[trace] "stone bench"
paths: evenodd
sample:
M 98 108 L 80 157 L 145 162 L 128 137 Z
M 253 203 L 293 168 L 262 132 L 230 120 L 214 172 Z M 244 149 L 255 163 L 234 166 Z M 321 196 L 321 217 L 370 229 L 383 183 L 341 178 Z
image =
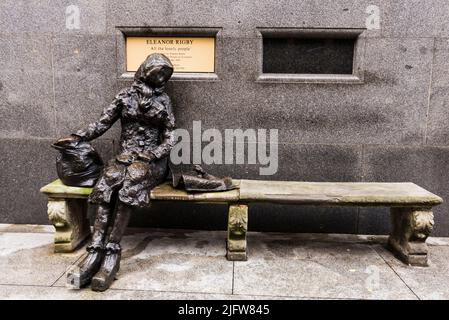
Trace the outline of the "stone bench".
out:
M 160 185 L 151 191 L 150 196 L 153 201 L 186 201 L 202 203 L 224 203 L 229 205 L 227 245 L 227 260 L 247 260 L 246 237 L 248 218 L 248 204 L 259 202 L 299 205 L 330 206 L 378 206 L 391 208 L 391 232 L 388 242 L 389 249 L 406 264 L 426 266 L 428 250 L 426 240 L 433 228 L 433 218 L 432 207 L 443 202 L 441 198 L 412 183 L 390 183 L 344 182 L 338 183 L 326 182 L 263 181 L 259 180 L 235 180 L 239 187 L 231 191 L 203 193 L 190 193 L 172 188 L 168 182 Z M 87 198 L 92 188 L 67 187 L 59 179 L 40 189 L 48 196 L 48 212 L 49 218 L 56 228 L 55 241 L 55 252 L 68 252 L 73 250 L 91 234 L 87 214 Z

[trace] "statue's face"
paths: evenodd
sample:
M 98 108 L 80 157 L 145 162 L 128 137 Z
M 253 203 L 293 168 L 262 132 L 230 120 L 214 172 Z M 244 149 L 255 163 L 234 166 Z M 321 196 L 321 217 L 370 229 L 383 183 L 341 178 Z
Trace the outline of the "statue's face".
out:
M 156 87 L 160 87 L 164 85 L 170 78 L 172 74 L 172 70 L 169 68 L 162 66 L 155 66 L 146 71 L 145 76 L 145 78 L 146 82 L 152 86 Z

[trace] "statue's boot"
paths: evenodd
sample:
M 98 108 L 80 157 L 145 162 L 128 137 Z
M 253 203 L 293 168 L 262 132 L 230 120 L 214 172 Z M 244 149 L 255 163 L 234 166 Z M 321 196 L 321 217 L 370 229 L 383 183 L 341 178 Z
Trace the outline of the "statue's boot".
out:
M 117 210 L 117 214 L 115 218 L 114 225 L 109 238 L 109 241 L 106 246 L 106 255 L 99 270 L 92 279 L 91 288 L 95 291 L 103 291 L 107 290 L 115 279 L 120 268 L 121 250 L 120 242 L 128 224 L 132 208 L 122 203 L 120 203 Z
M 114 243 L 108 243 L 106 246 L 106 255 L 102 263 L 99 271 L 95 275 L 92 279 L 91 288 L 95 291 L 103 291 L 107 290 L 115 279 L 116 279 L 116 275 L 120 268 L 121 253 L 121 249 L 120 244 Z
M 66 275 L 67 279 L 67 286 L 77 289 L 84 287 L 89 284 L 92 278 L 98 271 L 104 258 L 105 254 L 104 244 L 111 212 L 110 206 L 106 204 L 98 205 L 97 213 L 94 225 L 94 230 L 91 243 L 87 248 L 88 255 L 79 262 L 79 263 L 68 270 Z

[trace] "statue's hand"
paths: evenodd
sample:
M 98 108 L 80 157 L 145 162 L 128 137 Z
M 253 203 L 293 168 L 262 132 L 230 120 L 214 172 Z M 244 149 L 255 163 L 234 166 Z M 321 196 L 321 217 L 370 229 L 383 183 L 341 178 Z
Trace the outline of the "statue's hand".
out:
M 58 139 L 53 145 L 57 147 L 63 147 L 69 145 L 73 142 L 77 142 L 81 141 L 81 138 L 78 136 L 74 135 L 70 135 L 70 136 Z
M 127 153 L 123 154 L 120 154 L 116 156 L 116 160 L 120 163 L 127 165 L 131 164 L 135 159 L 137 157 L 132 153 Z
M 65 141 L 69 142 L 76 141 L 81 141 L 81 137 L 80 137 L 76 135 L 73 134 L 71 135 L 70 136 L 59 139 L 58 142 L 61 141 L 61 142 Z
M 140 152 L 142 153 L 138 153 L 137 157 L 138 159 L 143 161 L 150 162 L 154 161 L 156 158 L 154 154 L 150 152 Z

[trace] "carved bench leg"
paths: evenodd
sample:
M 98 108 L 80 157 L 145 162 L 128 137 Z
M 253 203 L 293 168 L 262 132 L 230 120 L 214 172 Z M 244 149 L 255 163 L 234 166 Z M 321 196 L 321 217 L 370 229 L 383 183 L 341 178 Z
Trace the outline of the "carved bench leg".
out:
M 81 199 L 75 198 L 48 198 L 48 213 L 49 219 L 56 229 L 54 241 L 54 252 L 58 253 L 67 252 L 71 252 L 77 248 L 86 238 L 90 236 L 90 226 L 87 217 L 87 201 L 85 198 Z
M 247 261 L 247 254 L 246 250 L 247 246 L 246 238 L 248 215 L 248 205 L 229 205 L 228 222 L 228 226 L 227 249 L 227 259 L 231 261 Z
M 390 249 L 399 259 L 408 264 L 415 266 L 428 266 L 428 248 L 425 242 L 432 230 L 434 225 L 433 214 L 431 210 L 427 208 L 391 208 L 391 214 L 392 228 L 388 243 Z

